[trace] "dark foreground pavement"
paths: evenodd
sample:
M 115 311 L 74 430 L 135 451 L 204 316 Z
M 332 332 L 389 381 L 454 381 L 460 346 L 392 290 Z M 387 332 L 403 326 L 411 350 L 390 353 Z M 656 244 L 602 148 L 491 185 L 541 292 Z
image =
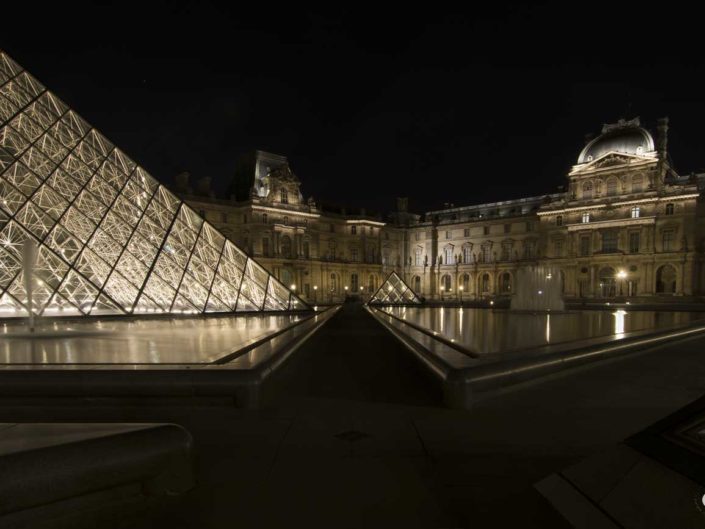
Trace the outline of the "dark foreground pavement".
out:
M 124 520 L 124 527 L 252 528 L 257 527 L 528 527 L 559 528 L 567 525 L 531 487 L 535 482 L 638 431 L 705 393 L 705 339 L 694 339 L 678 342 L 638 355 L 572 372 L 483 401 L 469 412 L 441 408 L 440 391 L 403 348 L 358 306 L 347 306 L 304 345 L 273 379 L 265 409 L 254 411 L 236 409 L 229 404 L 180 401 L 145 404 L 34 402 L 2 403 L 0 421 L 143 421 L 180 423 L 192 433 L 195 442 L 197 487 L 167 513 L 149 513 L 140 523 Z

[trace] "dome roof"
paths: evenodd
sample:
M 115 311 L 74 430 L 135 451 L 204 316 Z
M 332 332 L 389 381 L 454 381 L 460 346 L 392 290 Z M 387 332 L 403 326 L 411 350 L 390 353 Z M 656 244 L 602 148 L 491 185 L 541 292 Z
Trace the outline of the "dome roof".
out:
M 644 154 L 654 150 L 654 142 L 650 133 L 642 127 L 631 123 L 626 126 L 605 126 L 601 135 L 588 143 L 582 151 L 578 159 L 578 164 L 586 163 L 596 159 L 609 152 L 617 152 L 638 155 Z

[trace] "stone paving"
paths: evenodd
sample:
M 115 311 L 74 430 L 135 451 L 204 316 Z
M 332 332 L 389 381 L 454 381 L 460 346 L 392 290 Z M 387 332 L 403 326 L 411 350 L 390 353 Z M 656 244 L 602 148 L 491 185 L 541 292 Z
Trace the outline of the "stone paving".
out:
M 439 388 L 396 341 L 359 306 L 347 306 L 303 346 L 272 380 L 264 409 L 243 411 L 223 402 L 168 402 L 141 404 L 46 402 L 1 404 L 0 421 L 145 421 L 174 422 L 185 426 L 195 437 L 197 487 L 168 512 L 152 512 L 137 522 L 125 520 L 125 527 L 260 527 L 527 527 L 560 528 L 568 526 L 533 488 L 533 483 L 591 454 L 607 448 L 705 393 L 705 339 L 691 339 L 558 376 L 480 401 L 470 412 L 443 409 Z

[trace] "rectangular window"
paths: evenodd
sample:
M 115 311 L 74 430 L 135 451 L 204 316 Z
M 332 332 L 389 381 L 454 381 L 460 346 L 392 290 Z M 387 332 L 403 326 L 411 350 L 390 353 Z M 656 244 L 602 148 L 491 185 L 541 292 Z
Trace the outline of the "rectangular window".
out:
M 673 215 L 674 213 L 674 204 L 670 203 L 666 205 L 665 212 L 666 215 Z
M 616 230 L 610 230 L 602 232 L 602 252 L 607 253 L 613 253 L 618 251 L 618 234 Z
M 268 220 L 268 215 L 265 213 L 263 213 L 262 216 L 262 223 L 267 224 Z
M 446 231 L 445 234 L 445 238 L 447 239 L 451 239 L 452 237 L 452 232 L 450 231 Z
M 269 256 L 269 239 L 266 238 L 262 240 L 262 252 L 264 256 Z
M 533 230 L 533 223 L 531 222 L 526 222 L 526 231 L 528 232 L 532 232 Z
M 665 230 L 662 237 L 663 245 L 663 251 L 674 251 L 675 247 L 674 246 L 674 238 L 675 234 L 674 230 Z
M 351 234 L 355 234 L 357 233 L 356 226 L 351 226 Z
M 509 261 L 511 258 L 511 254 L 512 244 L 508 242 L 503 242 L 502 245 L 501 257 L 503 261 Z
M 481 249 L 481 262 L 485 263 L 489 263 L 490 261 L 490 246 L 488 245 L 483 245 Z
M 470 235 L 470 230 L 469 228 L 465 228 L 464 231 L 464 237 L 469 237 Z
M 590 236 L 588 235 L 584 235 L 580 237 L 580 246 L 579 244 L 580 251 L 580 255 L 582 256 L 586 256 L 590 255 Z
M 583 213 L 582 216 L 582 223 L 589 223 L 590 221 L 590 213 Z
M 483 230 L 484 235 L 489 235 L 490 231 L 490 227 L 489 226 L 485 226 L 484 225 Z
M 563 224 L 563 217 L 560 215 L 559 214 L 556 218 L 556 226 L 562 226 Z
M 358 253 L 358 249 L 354 248 L 352 249 L 351 250 L 351 260 L 354 262 L 358 262 L 358 257 L 359 259 Z
M 638 253 L 640 245 L 640 232 L 631 232 L 629 235 L 629 253 Z
M 421 233 L 417 232 L 415 234 L 415 240 L 418 241 L 420 240 L 420 234 Z
M 469 246 L 464 246 L 463 249 L 463 263 L 468 264 L 472 262 L 471 247 Z
M 631 218 L 639 218 L 640 216 L 640 208 L 636 206 L 635 206 L 631 208 Z
M 415 254 L 415 266 L 422 266 L 423 262 L 422 257 L 422 250 L 420 249 L 416 249 Z
M 511 231 L 511 224 L 505 224 L 504 227 L 504 233 L 510 233 Z
M 534 243 L 530 241 L 528 241 L 524 243 L 524 258 L 527 259 L 532 259 L 534 256 Z
M 557 257 L 562 257 L 563 253 L 563 241 L 561 240 L 556 240 L 554 243 L 554 256 Z

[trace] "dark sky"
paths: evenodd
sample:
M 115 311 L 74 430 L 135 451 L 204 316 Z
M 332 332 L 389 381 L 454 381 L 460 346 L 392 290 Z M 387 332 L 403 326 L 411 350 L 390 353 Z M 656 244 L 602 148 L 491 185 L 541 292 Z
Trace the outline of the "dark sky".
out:
M 383 7 L 381 3 L 322 11 L 303 11 L 298 4 L 286 9 L 262 2 L 246 8 L 236 3 L 144 3 L 99 3 L 91 7 L 65 2 L 52 11 L 29 2 L 25 12 L 4 10 L 0 46 L 162 182 L 169 184 L 181 170 L 212 177 L 218 189 L 226 189 L 238 154 L 256 148 L 287 155 L 307 197 L 378 210 L 392 210 L 395 196 L 409 196 L 411 208 L 421 212 L 448 202 L 463 205 L 551 192 L 561 184 L 583 145 L 585 132 L 598 132 L 602 123 L 639 115 L 649 127 L 663 114 L 671 117 L 670 151 L 678 172 L 705 169 L 701 130 L 705 121 L 705 65 L 699 15 L 686 9 L 648 8 L 643 2 L 626 5 L 582 3 L 578 7 L 492 5 L 483 7 L 468 3 L 462 11 L 439 5 Z

